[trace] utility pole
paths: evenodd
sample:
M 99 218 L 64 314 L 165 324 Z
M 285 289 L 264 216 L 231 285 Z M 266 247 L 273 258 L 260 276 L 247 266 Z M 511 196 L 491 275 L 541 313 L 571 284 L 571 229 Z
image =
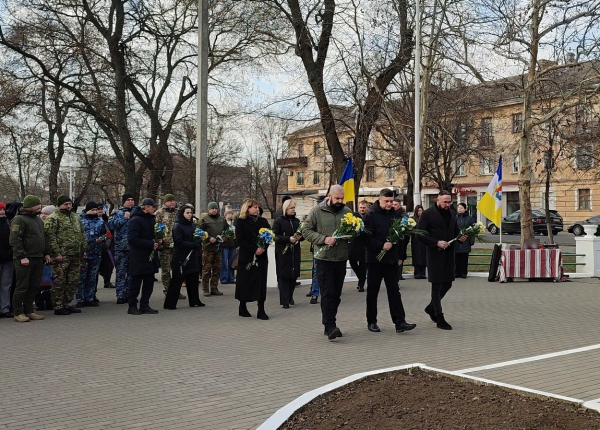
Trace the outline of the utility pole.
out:
M 198 0 L 198 60 L 197 125 L 196 162 L 196 174 L 195 207 L 196 215 L 199 216 L 207 207 L 207 108 L 208 86 L 208 0 Z
M 421 147 L 420 103 L 421 99 L 420 85 L 421 61 L 421 27 L 420 0 L 416 0 L 415 31 L 415 55 L 414 64 L 415 107 L 414 120 L 415 128 L 414 159 L 414 179 L 413 194 L 414 206 L 422 204 L 421 199 L 420 181 Z

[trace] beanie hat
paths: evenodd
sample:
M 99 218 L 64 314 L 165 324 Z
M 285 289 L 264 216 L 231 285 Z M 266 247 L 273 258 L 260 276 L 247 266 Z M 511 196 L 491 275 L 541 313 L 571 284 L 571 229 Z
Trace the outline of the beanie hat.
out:
M 288 195 L 284 195 L 282 198 L 282 204 L 286 201 L 292 199 L 292 197 Z
M 93 209 L 97 209 L 98 207 L 98 206 L 95 202 L 91 201 L 87 203 L 86 202 L 85 211 L 86 212 L 87 212 Z
M 6 209 L 6 207 L 4 203 L 2 202 L 0 202 L 0 209 Z
M 218 204 L 215 202 L 211 202 L 208 204 L 208 208 L 209 210 L 212 209 L 218 209 Z
M 68 202 L 72 202 L 71 198 L 65 195 L 62 195 L 58 197 L 57 202 L 57 206 L 61 206 L 63 204 Z
M 40 199 L 37 197 L 32 195 L 28 195 L 24 198 L 23 203 L 23 208 L 30 208 L 37 205 L 40 205 L 41 203 Z
M 51 215 L 55 210 L 56 209 L 54 205 L 48 205 L 43 208 L 42 208 L 41 212 L 42 214 Z
M 168 202 L 171 201 L 176 200 L 176 197 L 172 194 L 166 194 L 164 197 L 164 202 Z
M 128 193 L 124 193 L 122 197 L 122 203 L 125 203 L 129 198 L 134 199 L 134 198 L 133 194 Z

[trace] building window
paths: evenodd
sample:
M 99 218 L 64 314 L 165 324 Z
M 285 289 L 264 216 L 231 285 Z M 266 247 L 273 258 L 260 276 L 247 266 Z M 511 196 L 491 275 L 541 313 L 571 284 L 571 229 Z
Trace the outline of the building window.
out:
M 491 148 L 494 146 L 492 118 L 491 117 L 487 118 L 483 118 L 481 121 L 481 129 L 480 142 L 481 146 L 487 148 Z
M 353 152 L 354 143 L 355 139 L 354 137 L 348 137 L 346 141 L 347 147 L 347 154 L 352 154 Z
M 298 156 L 300 157 L 304 157 L 304 144 L 298 144 Z
M 591 198 L 590 189 L 578 189 L 578 209 L 581 210 L 590 210 L 591 208 Z
M 522 113 L 516 113 L 512 115 L 512 132 L 515 133 L 519 133 L 523 131 L 523 122 Z
M 466 176 L 466 161 L 462 159 L 456 159 L 454 162 L 454 166 L 455 176 Z
M 367 166 L 366 177 L 367 182 L 371 182 L 375 181 L 375 166 Z
M 518 173 L 520 169 L 520 157 L 519 155 L 515 155 L 513 159 L 511 172 L 514 174 Z
M 304 172 L 298 171 L 296 175 L 296 185 L 304 185 Z
M 575 167 L 578 169 L 591 169 L 594 165 L 593 144 L 581 144 L 575 147 Z
M 316 171 L 314 171 L 313 174 L 313 185 L 318 185 L 320 182 L 320 172 Z
M 313 145 L 314 150 L 313 151 L 315 156 L 321 155 L 320 154 L 320 146 L 319 142 L 314 142 Z
M 386 170 L 386 176 L 387 180 L 391 181 L 394 180 L 395 176 L 395 168 L 391 167 L 388 167 Z
M 481 174 L 483 175 L 487 175 L 494 174 L 495 172 L 493 162 L 490 157 L 481 157 L 480 165 L 481 169 Z

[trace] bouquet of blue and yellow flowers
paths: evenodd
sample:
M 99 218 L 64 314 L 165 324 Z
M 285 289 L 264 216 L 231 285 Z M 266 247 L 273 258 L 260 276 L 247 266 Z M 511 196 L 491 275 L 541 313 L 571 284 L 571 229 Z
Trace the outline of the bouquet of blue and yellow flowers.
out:
M 473 239 L 477 239 L 481 242 L 480 236 L 484 235 L 486 228 L 481 222 L 477 222 L 471 226 L 461 229 L 457 237 L 453 239 L 448 242 L 450 244 L 463 236 L 467 236 L 469 240 Z M 438 247 L 438 251 L 442 251 L 442 249 Z
M 156 243 L 167 236 L 169 232 L 168 227 L 164 224 L 160 223 L 156 223 L 154 227 L 154 242 Z M 149 260 L 150 261 L 154 260 L 155 250 L 153 249 L 150 255 Z
M 293 248 L 294 246 L 299 244 L 300 243 L 299 240 L 292 244 L 292 243 L 287 244 L 283 251 L 282 250 L 282 254 L 284 254 L 289 250 Z M 293 236 L 297 237 L 297 238 L 302 236 L 302 232 L 303 222 L 300 222 L 299 226 L 295 232 Z
M 207 232 L 199 228 L 196 228 L 195 233 L 194 231 L 193 239 L 196 244 L 201 244 L 208 239 L 209 236 Z
M 273 242 L 274 234 L 272 230 L 265 228 L 261 228 L 257 237 L 256 241 L 256 245 L 260 248 L 266 249 L 269 244 Z M 258 263 L 256 259 L 256 254 L 253 255 L 253 261 L 246 266 L 246 270 L 250 270 L 253 265 L 258 266 Z
M 350 212 L 344 215 L 339 226 L 337 227 L 332 236 L 335 240 L 341 239 L 350 240 L 354 238 L 360 234 L 364 231 L 364 222 L 359 216 L 355 216 Z M 319 250 L 314 256 L 315 259 L 321 252 L 330 248 L 330 245 L 325 245 L 319 249 Z
M 402 218 L 394 218 L 390 227 L 388 234 L 387 241 L 395 245 L 405 237 L 414 234 L 418 236 L 422 236 L 428 234 L 426 230 L 416 229 L 416 221 L 412 218 L 405 216 Z M 381 261 L 387 251 L 383 249 L 377 256 L 378 261 Z

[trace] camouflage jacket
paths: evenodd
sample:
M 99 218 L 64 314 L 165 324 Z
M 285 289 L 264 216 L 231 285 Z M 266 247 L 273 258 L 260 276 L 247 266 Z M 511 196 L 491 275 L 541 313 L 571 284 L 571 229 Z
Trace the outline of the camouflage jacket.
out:
M 98 238 L 106 236 L 106 228 L 102 219 L 95 215 L 91 217 L 86 216 L 84 212 L 80 216 L 85 231 L 87 246 L 86 259 L 97 259 L 101 258 L 102 248 L 102 242 L 95 242 Z
M 133 208 L 127 208 L 122 206 L 116 211 L 111 214 L 108 223 L 109 229 L 113 232 L 114 240 L 114 247 L 115 251 L 125 252 L 129 252 L 128 243 L 128 223 L 129 219 L 124 216 L 125 212 L 131 213 Z
M 172 248 L 173 239 L 172 236 L 172 231 L 177 219 L 177 214 L 178 210 L 176 208 L 170 209 L 164 205 L 156 211 L 155 215 L 156 223 L 161 223 L 166 225 L 168 229 L 168 234 L 163 240 L 163 244 L 159 245 L 159 250 L 163 250 Z
M 81 256 L 87 249 L 87 242 L 83 225 L 79 216 L 73 212 L 58 209 L 48 217 L 45 222 L 45 235 L 46 241 L 50 250 L 50 256 L 55 257 L 59 255 L 66 256 Z

